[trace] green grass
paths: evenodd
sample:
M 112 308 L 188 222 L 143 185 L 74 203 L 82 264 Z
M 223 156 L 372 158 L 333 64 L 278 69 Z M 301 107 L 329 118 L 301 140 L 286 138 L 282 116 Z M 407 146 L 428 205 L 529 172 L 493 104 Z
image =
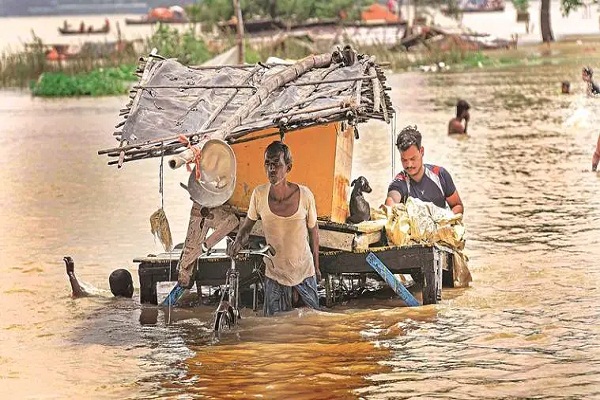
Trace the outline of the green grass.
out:
M 117 95 L 127 94 L 131 82 L 137 80 L 134 74 L 135 66 L 131 65 L 125 65 L 114 68 L 102 68 L 86 73 L 81 73 L 72 75 L 61 72 L 49 72 L 43 73 L 37 81 L 31 83 L 31 91 L 34 96 L 51 97 L 96 96 Z
M 0 87 L 30 87 L 34 96 L 52 97 L 120 95 L 128 92 L 131 81 L 138 80 L 134 73 L 140 54 L 148 54 L 154 47 L 158 48 L 161 55 L 168 58 L 176 58 L 184 64 L 199 64 L 214 56 L 201 38 L 196 36 L 192 29 L 182 33 L 165 25 L 161 25 L 152 37 L 148 38 L 140 48 L 134 49 L 134 44 L 129 44 L 121 51 L 110 51 L 99 55 L 92 47 L 87 51 L 81 51 L 76 58 L 58 61 L 50 61 L 46 59 L 47 46 L 33 32 L 33 40 L 28 46 L 19 51 L 5 52 L 0 55 Z

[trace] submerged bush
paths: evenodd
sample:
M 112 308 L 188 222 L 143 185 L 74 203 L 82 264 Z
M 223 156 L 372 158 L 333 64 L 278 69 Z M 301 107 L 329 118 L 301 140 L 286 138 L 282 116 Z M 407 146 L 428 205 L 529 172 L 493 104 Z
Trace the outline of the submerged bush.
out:
M 130 82 L 136 80 L 134 73 L 135 67 L 130 65 L 113 68 L 101 68 L 88 73 L 69 75 L 62 72 L 51 72 L 43 73 L 38 80 L 31 85 L 32 94 L 36 96 L 55 97 L 86 96 L 92 96 L 115 95 L 125 94 L 129 91 Z
M 134 44 L 133 42 L 117 43 L 88 42 L 83 45 L 80 52 L 65 59 L 57 60 L 48 60 L 47 55 L 51 48 L 33 33 L 33 40 L 20 51 L 12 52 L 5 51 L 0 56 L 0 87 L 31 87 L 35 95 L 46 96 L 66 96 L 123 94 L 127 92 L 127 81 L 136 80 L 133 64 L 137 64 L 140 54 L 148 54 L 154 47 L 158 48 L 160 54 L 166 57 L 173 57 L 185 64 L 202 63 L 213 56 L 203 40 L 195 34 L 193 28 L 181 33 L 164 25 L 160 25 L 155 34 L 143 43 Z

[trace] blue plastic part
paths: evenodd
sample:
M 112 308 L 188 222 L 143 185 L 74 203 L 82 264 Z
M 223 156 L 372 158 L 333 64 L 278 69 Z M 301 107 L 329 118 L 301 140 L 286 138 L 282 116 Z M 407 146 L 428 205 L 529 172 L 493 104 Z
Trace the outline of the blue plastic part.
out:
M 370 252 L 366 258 L 367 263 L 375 270 L 409 307 L 413 307 L 422 305 L 418 301 L 404 286 L 383 263 L 374 253 Z
M 181 287 L 178 282 L 171 290 L 169 294 L 163 301 L 161 304 L 163 306 L 174 306 L 177 302 L 183 295 L 186 289 L 182 287 Z

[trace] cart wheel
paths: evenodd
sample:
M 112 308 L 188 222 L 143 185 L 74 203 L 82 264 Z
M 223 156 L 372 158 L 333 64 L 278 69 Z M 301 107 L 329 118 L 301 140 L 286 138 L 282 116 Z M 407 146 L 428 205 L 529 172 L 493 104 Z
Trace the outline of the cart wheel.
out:
M 220 332 L 226 329 L 232 329 L 237 322 L 237 320 L 241 318 L 239 310 L 235 310 L 230 306 L 228 306 L 227 309 L 217 311 L 215 318 L 214 327 L 214 332 Z
M 230 315 L 228 311 L 219 311 L 216 315 L 214 325 L 214 331 L 218 333 L 226 329 L 230 329 L 232 324 L 231 325 Z
M 231 320 L 230 327 L 231 328 L 237 324 L 239 318 L 240 319 L 242 318 L 238 309 L 235 310 L 230 306 L 227 311 L 230 322 Z

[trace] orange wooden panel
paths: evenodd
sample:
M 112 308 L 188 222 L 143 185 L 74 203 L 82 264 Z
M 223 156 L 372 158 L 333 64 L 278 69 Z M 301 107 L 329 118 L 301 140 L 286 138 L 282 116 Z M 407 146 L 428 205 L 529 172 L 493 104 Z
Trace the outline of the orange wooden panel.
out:
M 293 163 L 292 170 L 288 176 L 288 180 L 307 186 L 314 194 L 319 218 L 331 219 L 336 222 L 343 222 L 348 214 L 347 193 L 351 171 L 352 157 L 353 135 L 351 129 L 341 132 L 340 123 L 326 124 L 286 133 L 284 142 L 289 146 L 292 153 Z M 228 203 L 242 210 L 247 210 L 252 190 L 258 185 L 268 182 L 264 168 L 264 151 L 271 142 L 280 139 L 277 135 L 232 145 L 237 161 L 236 189 Z M 276 128 L 252 133 L 248 138 L 259 137 L 269 133 L 276 133 Z
M 350 127 L 344 131 L 340 131 L 337 135 L 337 140 L 335 160 L 333 190 L 332 189 L 331 221 L 336 222 L 343 223 L 349 215 L 349 210 L 348 193 L 349 189 L 352 165 L 352 161 L 354 138 L 354 129 Z

